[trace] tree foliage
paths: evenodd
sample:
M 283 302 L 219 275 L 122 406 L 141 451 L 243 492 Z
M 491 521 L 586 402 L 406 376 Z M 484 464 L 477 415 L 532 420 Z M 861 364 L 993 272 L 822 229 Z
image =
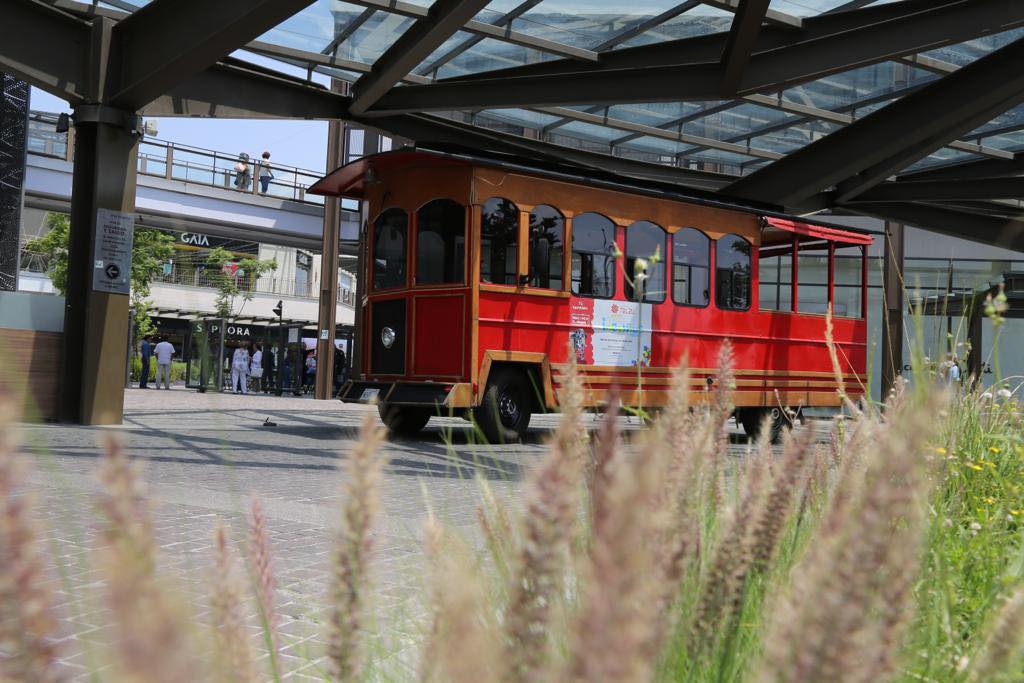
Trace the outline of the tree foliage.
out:
M 206 260 L 208 280 L 218 289 L 215 305 L 218 316 L 227 319 L 241 311 L 235 311 L 235 303 L 241 299 L 242 304 L 252 299 L 251 289 L 257 279 L 267 272 L 277 269 L 277 261 L 270 259 L 243 258 L 237 261 L 231 252 L 221 247 L 215 247 L 210 250 Z M 232 272 L 228 266 L 237 264 L 237 269 Z

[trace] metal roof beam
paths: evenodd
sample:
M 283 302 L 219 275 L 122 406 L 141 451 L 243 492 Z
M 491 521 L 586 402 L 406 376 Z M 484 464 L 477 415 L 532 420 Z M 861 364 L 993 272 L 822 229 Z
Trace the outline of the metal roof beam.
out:
M 909 180 L 971 179 L 994 177 L 1006 177 L 1024 174 L 1024 152 L 1017 152 L 1012 160 L 1000 160 L 990 159 L 956 163 L 904 174 L 898 176 L 898 181 Z
M 1015 177 L 917 181 L 902 181 L 881 183 L 848 201 L 847 206 L 863 202 L 900 202 L 976 200 L 1003 199 L 1016 199 L 1024 197 L 1024 176 Z
M 770 0 L 738 0 L 738 5 L 735 10 L 735 15 L 723 53 L 722 62 L 724 69 L 722 88 L 723 94 L 732 95 L 739 88 L 743 73 L 750 59 L 753 48 L 768 10 Z
M 114 78 L 108 77 L 108 101 L 129 111 L 134 111 L 183 80 L 196 74 L 311 4 L 314 0 L 221 0 L 211 3 L 206 0 L 154 0 L 123 19 L 113 29 L 112 48 L 115 52 L 111 64 Z
M 484 40 L 484 35 L 474 35 L 424 67 L 417 69 L 422 76 L 436 71 L 441 67 Z M 517 18 L 542 2 L 544 0 L 526 0 L 510 10 L 493 22 L 493 26 L 505 26 L 513 22 Z
M 846 208 L 856 212 L 915 225 L 930 231 L 1019 251 L 1024 251 L 1024 220 L 975 214 L 930 204 L 918 203 L 871 203 L 866 202 L 853 204 Z
M 767 10 L 765 17 L 766 20 L 775 25 L 788 29 L 799 29 L 803 27 L 803 20 L 799 17 L 786 13 L 773 10 Z M 743 6 L 746 0 L 703 0 L 703 4 L 711 6 L 738 14 L 743 11 Z
M 679 64 L 680 54 L 690 54 L 679 44 L 674 54 L 661 57 L 672 61 L 614 69 L 621 61 L 610 59 L 621 50 L 601 54 L 608 68 L 556 73 L 540 76 L 499 77 L 497 71 L 471 78 L 450 79 L 427 85 L 392 89 L 368 115 L 412 111 L 602 103 L 612 98 L 616 103 L 719 99 L 725 69 L 718 62 L 721 52 L 713 60 Z M 975 0 L 940 5 L 905 16 L 791 44 L 752 55 L 739 89 L 742 94 L 781 89 L 843 71 L 941 45 L 955 43 L 1006 28 L 1024 25 L 1024 4 L 1016 0 Z M 650 53 L 632 50 L 626 50 L 636 58 Z M 869 9 L 837 16 L 848 16 L 874 11 Z
M 475 20 L 469 20 L 462 26 L 463 30 L 486 37 L 494 38 L 517 45 L 567 57 L 573 60 L 581 60 L 596 61 L 598 54 L 590 50 L 579 48 L 532 36 Z M 351 4 L 377 9 L 392 13 L 417 19 L 426 18 L 429 13 L 429 8 L 399 0 L 345 0 Z
M 0 70 L 25 81 L 53 95 L 77 104 L 87 99 L 90 87 L 89 55 L 92 30 L 87 22 L 38 0 L 11 0 L 4 3 L 3 18 L 0 22 Z
M 415 22 L 374 62 L 370 73 L 359 78 L 352 88 L 353 99 L 349 109 L 354 115 L 362 114 L 422 61 L 439 47 L 477 13 L 487 5 L 490 0 L 436 0 L 428 11 L 428 16 Z
M 786 204 L 796 204 L 834 185 L 839 185 L 839 202 L 875 184 L 900 168 L 929 154 L 959 136 L 1024 100 L 1024 73 L 1018 67 L 1024 57 L 1024 40 L 1019 40 L 946 76 L 830 135 L 792 153 L 785 158 L 738 180 L 729 190 L 739 196 Z
M 336 56 L 339 46 L 352 35 L 375 14 L 377 10 L 373 8 L 367 8 L 335 36 L 332 40 L 321 52 L 321 54 Z
M 703 4 L 705 0 L 688 0 L 666 10 L 662 13 L 644 20 L 616 34 L 593 48 L 595 52 L 603 52 L 646 32 L 662 24 L 675 17 Z

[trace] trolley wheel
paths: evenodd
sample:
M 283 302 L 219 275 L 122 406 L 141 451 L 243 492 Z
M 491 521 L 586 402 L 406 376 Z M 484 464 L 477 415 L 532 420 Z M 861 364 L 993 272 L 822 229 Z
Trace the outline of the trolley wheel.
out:
M 381 419 L 390 432 L 395 435 L 406 436 L 414 435 L 421 431 L 428 422 L 432 412 L 429 408 L 395 405 L 384 402 L 378 404 L 378 411 Z
M 792 411 L 776 406 L 771 408 L 742 408 L 737 411 L 737 418 L 747 435 L 754 440 L 759 438 L 766 414 L 771 417 L 769 426 L 771 443 L 779 443 L 784 429 L 793 427 Z
M 486 439 L 493 444 L 519 441 L 526 434 L 531 416 L 532 404 L 530 392 L 525 378 L 521 372 L 508 367 L 495 369 L 490 378 L 480 406 L 474 409 L 474 416 Z

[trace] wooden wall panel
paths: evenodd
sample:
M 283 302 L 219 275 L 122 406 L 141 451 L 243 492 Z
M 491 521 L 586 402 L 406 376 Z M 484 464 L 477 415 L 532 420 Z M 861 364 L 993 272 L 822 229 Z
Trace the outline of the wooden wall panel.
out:
M 0 328 L 0 393 L 14 396 L 17 403 L 21 405 L 23 411 L 22 418 L 26 421 L 37 421 L 54 420 L 58 418 L 58 402 L 59 382 L 63 337 L 63 333 Z

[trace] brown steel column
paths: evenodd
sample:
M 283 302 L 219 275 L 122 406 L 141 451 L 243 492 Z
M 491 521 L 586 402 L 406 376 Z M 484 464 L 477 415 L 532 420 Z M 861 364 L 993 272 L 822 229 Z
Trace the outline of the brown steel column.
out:
M 903 280 L 904 258 L 904 226 L 898 223 L 886 222 L 885 228 L 886 236 L 883 246 L 884 252 L 884 260 L 882 348 L 881 395 L 883 401 L 888 396 L 903 368 L 904 308 L 904 285 Z
M 325 197 L 320 278 L 317 353 L 317 368 L 314 398 L 321 400 L 332 399 L 333 389 L 335 338 L 338 291 L 338 276 L 340 241 L 340 200 L 336 197 Z M 331 172 L 342 164 L 344 139 L 344 123 L 333 118 L 328 125 L 327 172 Z M 349 84 L 333 79 L 332 90 L 343 93 Z
M 79 107 L 75 113 L 75 157 L 72 194 L 61 391 L 60 398 L 62 420 L 84 424 L 118 424 L 122 421 L 126 356 L 124 351 L 129 327 L 129 295 L 93 290 L 97 213 L 99 208 L 132 214 L 135 202 L 138 136 L 132 132 L 134 115 L 105 107 Z
M 969 314 L 968 339 L 970 346 L 967 359 L 967 373 L 969 380 L 967 386 L 971 388 L 980 383 L 983 372 L 983 351 L 982 347 L 983 339 L 983 320 L 984 300 L 980 297 L 974 296 Z

